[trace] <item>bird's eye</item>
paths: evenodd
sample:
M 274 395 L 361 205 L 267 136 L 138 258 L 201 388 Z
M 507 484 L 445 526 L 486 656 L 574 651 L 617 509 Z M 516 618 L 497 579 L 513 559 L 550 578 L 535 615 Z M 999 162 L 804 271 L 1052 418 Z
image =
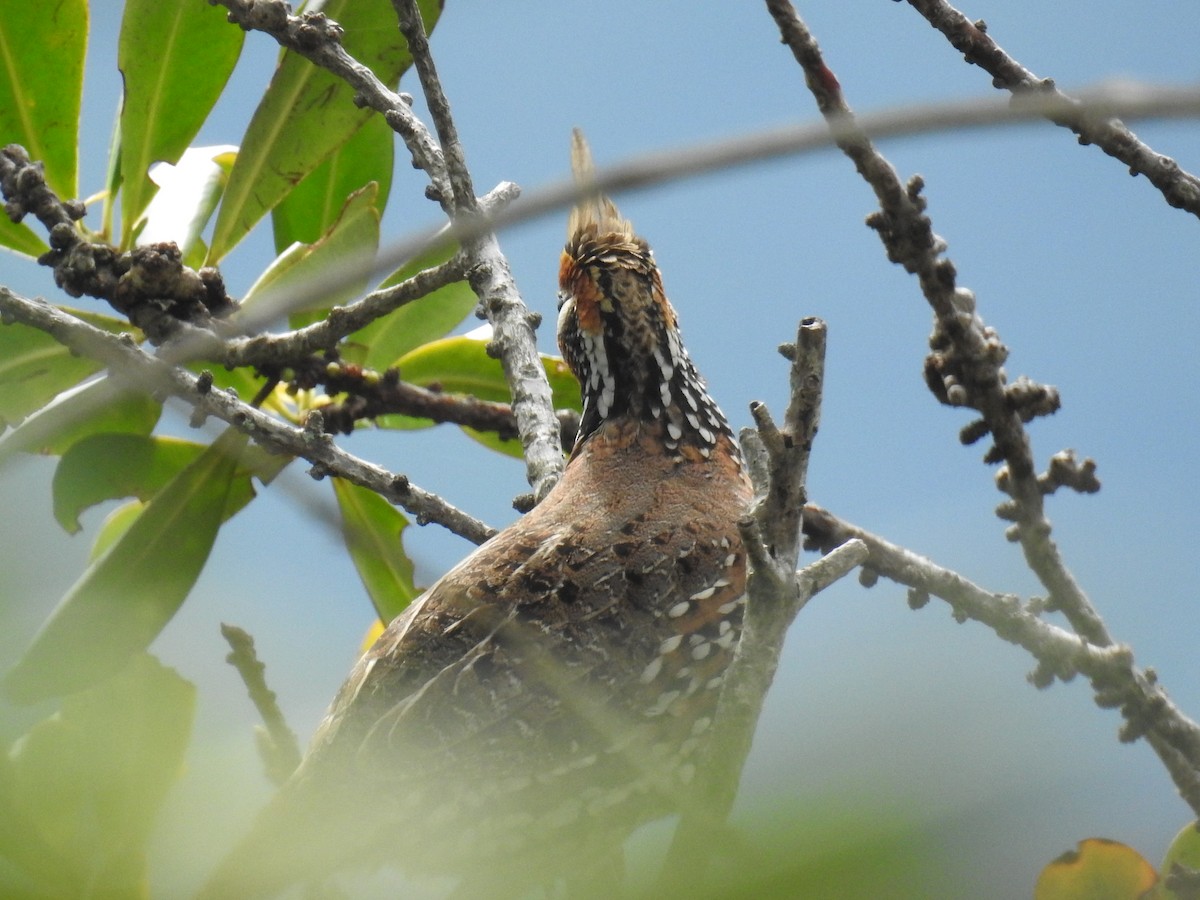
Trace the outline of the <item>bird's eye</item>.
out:
M 564 304 L 570 296 L 569 292 L 564 290 L 560 290 L 557 295 L 557 309 L 561 310 Z

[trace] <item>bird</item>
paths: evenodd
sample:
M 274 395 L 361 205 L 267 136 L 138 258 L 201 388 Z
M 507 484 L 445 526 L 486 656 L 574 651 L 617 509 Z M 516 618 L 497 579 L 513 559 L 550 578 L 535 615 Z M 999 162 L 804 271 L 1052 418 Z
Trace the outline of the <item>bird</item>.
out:
M 696 775 L 698 753 L 710 731 L 724 677 L 737 646 L 746 596 L 747 556 L 736 523 L 752 499 L 752 487 L 734 434 L 685 349 L 653 252 L 608 197 L 594 190 L 590 150 L 578 129 L 572 140 L 572 169 L 584 195 L 569 214 L 567 243 L 560 257 L 557 338 L 562 357 L 580 382 L 582 411 L 579 429 L 560 480 L 536 507 L 473 551 L 400 614 L 358 661 L 321 722 L 299 767 L 200 893 L 203 898 L 271 896 L 288 885 L 357 865 L 457 877 L 457 897 L 521 897 L 533 886 L 583 896 L 610 893 L 598 886 L 620 876 L 620 843 L 639 825 L 675 811 Z

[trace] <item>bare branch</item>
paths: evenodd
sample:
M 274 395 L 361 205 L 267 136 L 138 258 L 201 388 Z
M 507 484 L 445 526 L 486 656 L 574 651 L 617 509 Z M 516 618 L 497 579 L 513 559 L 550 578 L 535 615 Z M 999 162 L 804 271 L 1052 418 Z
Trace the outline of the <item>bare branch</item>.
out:
M 1012 498 L 1012 534 L 1021 544 L 1028 564 L 1048 590 L 1053 607 L 1062 611 L 1079 634 L 1098 646 L 1112 643 L 1105 625 L 1067 567 L 1050 535 L 1051 525 L 1044 512 L 1043 497 L 1023 421 L 1052 412 L 1059 406 L 1056 389 L 1021 380 L 1009 386 L 1003 367 L 1008 351 L 996 334 L 976 313 L 974 293 L 958 285 L 955 265 L 942 255 L 947 244 L 933 232 L 931 221 L 924 213 L 923 182 L 918 176 L 903 185 L 894 168 L 857 126 L 853 113 L 844 100 L 837 79 L 825 64 L 817 43 L 788 0 L 767 0 L 767 5 L 791 51 L 804 70 L 806 82 L 824 116 L 843 134 L 836 141 L 877 195 L 881 209 L 869 217 L 866 223 L 878 232 L 890 258 L 918 278 L 924 296 L 934 311 L 935 327 L 929 343 L 933 349 L 926 362 L 926 381 L 941 403 L 975 408 L 996 444 L 988 458 L 1006 462 L 1005 489 Z
M 492 231 L 487 231 L 463 242 L 464 249 L 474 262 L 470 280 L 495 334 L 490 348 L 501 361 L 512 395 L 512 405 L 527 465 L 527 478 L 536 499 L 541 501 L 561 476 L 565 462 L 549 385 L 537 351 L 535 330 L 541 320 L 540 314 L 530 312 L 521 299 L 506 260 Z M 406 37 L 441 144 L 452 195 L 454 221 L 478 219 L 480 212 L 448 102 L 439 80 L 416 0 L 395 0 L 401 30 Z
M 682 896 L 702 887 L 713 839 L 719 837 L 735 801 L 740 780 L 766 697 L 775 677 L 787 632 L 795 617 L 812 596 L 853 570 L 868 557 L 868 549 L 862 541 L 852 539 L 793 575 L 786 583 L 761 579 L 751 586 L 738 647 L 724 677 L 724 684 L 711 727 L 711 737 L 700 760 L 694 790 L 687 800 L 659 881 L 660 893 Z M 755 533 L 753 527 L 743 535 L 747 542 Z M 749 516 L 743 522 L 755 523 Z
M 265 665 L 258 659 L 252 636 L 241 628 L 222 623 L 221 632 L 231 649 L 225 660 L 237 670 L 245 686 L 249 697 L 263 720 L 262 730 L 258 732 L 260 752 L 269 778 L 277 787 L 286 781 L 300 764 L 301 751 L 295 732 L 289 727 L 277 702 L 276 694 L 268 688 L 265 678 Z
M 318 12 L 307 12 L 297 16 L 288 15 L 288 5 L 277 0 L 212 0 L 228 9 L 228 19 L 246 30 L 255 30 L 268 34 L 282 46 L 334 74 L 356 91 L 356 102 L 383 114 L 389 125 L 401 136 L 412 155 L 414 164 L 428 174 L 436 194 L 449 197 L 450 193 L 441 152 L 429 133 L 411 111 L 411 99 L 390 89 L 367 67 L 348 54 L 341 45 L 341 27 Z
M 1125 164 L 1132 175 L 1143 174 L 1163 195 L 1169 205 L 1200 216 L 1200 178 L 1180 168 L 1176 160 L 1158 153 L 1134 135 L 1119 118 L 1089 115 L 1080 108 L 1073 114 L 1065 111 L 1046 115 L 1049 120 L 1076 133 L 1080 144 L 1094 144 L 1107 154 Z M 1030 92 L 1052 96 L 1070 105 L 1075 101 L 1057 89 L 1052 79 L 1042 79 L 1008 55 L 988 33 L 986 23 L 981 20 L 973 23 L 960 11 L 944 0 L 907 0 L 910 4 L 960 52 L 967 63 L 979 66 L 991 75 L 994 86 L 1022 97 Z
M 203 421 L 204 416 L 213 416 L 239 429 L 268 449 L 306 459 L 314 465 L 310 473 L 317 479 L 332 474 L 376 492 L 412 513 L 419 524 L 435 522 L 478 544 L 489 538 L 495 530 L 431 493 L 411 484 L 405 476 L 394 474 L 339 449 L 324 432 L 319 413 L 310 413 L 305 428 L 295 428 L 241 401 L 229 393 L 212 389 L 212 377 L 198 376 L 147 354 L 128 336 L 114 336 L 76 318 L 43 301 L 24 298 L 0 286 L 0 316 L 42 330 L 73 351 L 104 363 L 126 383 L 146 392 L 177 397 L 196 409 L 193 425 Z
M 800 572 L 796 572 L 809 457 L 817 431 L 823 386 L 826 324 L 811 316 L 800 321 L 796 342 L 779 348 L 791 362 L 791 395 L 783 429 L 778 429 L 762 402 L 750 405 L 758 429 L 743 431 L 742 442 L 757 497 L 738 524 L 751 567 L 741 635 L 732 660 L 723 677 L 723 686 L 711 727 L 711 736 L 700 755 L 694 789 L 688 798 L 659 882 L 662 893 L 691 893 L 702 884 L 707 858 L 705 851 L 727 821 L 767 694 L 773 681 L 788 629 L 801 609 L 813 595 L 857 566 L 868 555 L 865 545 L 853 540 Z
M 348 391 L 349 396 L 321 408 L 326 430 L 331 433 L 349 433 L 359 420 L 372 420 L 385 415 L 398 414 L 467 427 L 478 431 L 496 433 L 502 440 L 515 440 L 518 435 L 515 418 L 510 404 L 484 400 L 468 395 L 449 394 L 405 382 L 396 377 L 397 369 L 389 369 L 372 384 L 366 384 L 365 377 L 341 376 L 324 380 L 328 393 Z M 563 409 L 556 412 L 560 427 L 560 438 L 564 445 L 571 445 L 578 431 L 580 416 L 575 410 Z
M 408 303 L 426 296 L 442 287 L 464 279 L 469 265 L 465 256 L 460 253 L 443 263 L 417 273 L 399 284 L 371 292 L 361 299 L 344 307 L 335 307 L 321 320 L 297 330 L 280 335 L 262 335 L 230 340 L 216 359 L 229 366 L 262 365 L 286 365 L 298 359 L 333 347 L 343 338 Z M 176 345 L 176 351 L 193 349 Z
M 192 269 L 183 265 L 181 253 L 174 244 L 156 243 L 121 252 L 108 244 L 86 241 L 73 222 L 83 217 L 84 205 L 77 200 L 63 201 L 45 184 L 42 163 L 31 161 L 24 148 L 12 143 L 0 151 L 0 189 L 5 199 L 5 210 L 13 222 L 19 222 L 28 213 L 33 213 L 46 228 L 51 248 L 38 262 L 53 269 L 56 284 L 72 297 L 87 295 L 106 300 L 156 343 L 165 341 L 189 323 L 210 330 L 218 328 L 237 305 L 227 294 L 220 274 L 215 268 Z
M 953 571 L 842 520 L 822 508 L 810 505 L 804 512 L 805 534 L 818 549 L 837 548 L 854 537 L 864 542 L 869 554 L 863 565 L 872 571 L 911 588 L 917 599 L 935 596 L 947 602 L 958 621 L 974 620 L 983 623 L 1006 641 L 1021 646 L 1039 661 L 1029 680 L 1038 687 L 1046 687 L 1056 679 L 1066 681 L 1081 673 L 1090 680 L 1098 706 L 1119 709 L 1125 721 L 1120 734 L 1122 741 L 1132 741 L 1144 735 L 1166 766 L 1184 800 L 1200 815 L 1200 727 L 1172 702 L 1150 671 L 1136 668 L 1130 648 L 1120 645 L 1098 646 L 1073 633 L 1044 621 L 1036 614 L 1044 605 L 1034 602 L 1024 606 L 1016 596 L 989 592 Z M 910 605 L 922 605 L 910 591 Z

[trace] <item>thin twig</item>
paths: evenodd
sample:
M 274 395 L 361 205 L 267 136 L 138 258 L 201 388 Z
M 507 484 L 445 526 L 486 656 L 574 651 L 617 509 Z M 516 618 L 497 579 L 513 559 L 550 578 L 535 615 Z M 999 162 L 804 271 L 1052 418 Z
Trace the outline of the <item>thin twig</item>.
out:
M 259 732 L 258 745 L 268 777 L 277 787 L 286 781 L 301 763 L 301 751 L 295 732 L 289 727 L 277 702 L 276 694 L 268 688 L 265 678 L 265 666 L 257 657 L 252 636 L 241 628 L 221 623 L 221 632 L 231 649 L 225 660 L 238 671 L 249 697 L 263 719 L 263 730 Z
M 244 28 L 263 31 L 288 48 L 338 76 L 357 91 L 356 101 L 381 112 L 405 142 L 417 166 L 425 170 L 431 181 L 429 193 L 457 223 L 478 218 L 479 208 L 446 100 L 436 73 L 416 3 L 397 3 L 397 12 L 443 146 L 439 148 L 403 96 L 392 91 L 340 46 L 341 28 L 317 12 L 291 17 L 284 6 L 264 0 L 215 0 L 228 9 L 231 19 Z M 513 397 L 513 408 L 526 461 L 526 476 L 538 500 L 545 496 L 561 475 L 564 459 L 549 385 L 537 354 L 535 331 L 541 316 L 530 312 L 520 298 L 507 262 L 491 229 L 472 229 L 466 237 L 426 233 L 428 248 L 457 239 L 471 263 L 469 280 L 480 301 L 480 308 L 494 327 L 493 347 L 501 362 Z M 346 277 L 341 273 L 331 273 L 330 284 Z
M 272 0 L 212 0 L 228 10 L 228 18 L 245 30 L 260 31 L 272 37 L 282 46 L 332 73 L 355 90 L 357 103 L 383 114 L 388 123 L 401 137 L 412 155 L 414 164 L 426 172 L 437 194 L 445 194 L 448 203 L 449 188 L 441 153 L 432 137 L 412 112 L 409 99 L 389 88 L 377 78 L 370 68 L 350 56 L 341 45 L 341 27 L 320 13 L 303 13 L 298 16 L 288 15 L 288 5 Z
M 787 586 L 777 583 L 752 589 L 737 650 L 724 678 L 724 684 L 711 729 L 711 736 L 697 768 L 696 781 L 677 827 L 658 885 L 662 895 L 690 896 L 703 886 L 715 839 L 719 838 L 734 804 L 740 780 L 766 697 L 775 677 L 786 634 L 797 613 L 818 592 L 846 575 L 867 558 L 868 552 L 864 543 L 852 538 L 821 559 L 794 573 Z
M 1160 191 L 1169 205 L 1200 216 L 1200 178 L 1182 169 L 1174 159 L 1158 153 L 1142 141 L 1118 118 L 1089 115 L 1082 109 L 1073 114 L 1062 112 L 1046 116 L 1051 121 L 1074 132 L 1082 144 L 1093 144 L 1128 167 L 1130 174 L 1142 174 Z M 1056 87 L 1052 79 L 1040 78 L 1006 53 L 992 37 L 983 21 L 972 22 L 960 11 L 945 0 L 907 0 L 910 4 L 960 52 L 967 63 L 979 66 L 992 76 L 993 85 L 1019 96 L 1032 92 L 1052 96 L 1069 104 L 1075 101 Z
M 419 272 L 396 285 L 374 291 L 348 306 L 332 308 L 324 318 L 312 324 L 284 334 L 263 334 L 228 341 L 216 359 L 227 366 L 237 367 L 251 365 L 286 365 L 298 359 L 334 347 L 342 339 L 406 304 L 426 296 L 442 287 L 465 279 L 469 261 L 462 255 L 457 254 L 449 260 Z M 176 356 L 185 348 L 175 345 Z
M 389 370 L 375 386 L 364 386 L 360 378 L 357 386 L 345 400 L 337 400 L 320 408 L 329 433 L 349 433 L 358 421 L 376 419 L 382 416 L 397 414 L 467 427 L 477 431 L 495 433 L 503 440 L 514 440 L 517 436 L 516 420 L 510 404 L 483 400 L 471 395 L 450 394 L 389 378 L 396 370 Z M 560 427 L 560 438 L 564 445 L 571 445 L 578 431 L 580 416 L 575 410 L 563 409 L 556 412 Z M 326 383 L 330 394 L 337 385 L 336 381 Z
M 440 225 L 422 229 L 382 247 L 373 264 L 372 275 L 381 277 L 409 260 L 456 241 L 460 243 L 568 208 L 595 191 L 615 196 L 746 165 L 822 151 L 842 140 L 862 136 L 879 139 L 1012 126 L 1072 110 L 1098 117 L 1118 115 L 1128 120 L 1154 118 L 1195 118 L 1200 115 L 1200 87 L 1175 87 L 1122 82 L 1103 84 L 1080 92 L 1075 105 L 1053 97 L 1031 96 L 1018 103 L 983 97 L 897 107 L 864 114 L 849 122 L 835 120 L 776 127 L 720 140 L 643 153 L 613 165 L 597 168 L 589 186 L 583 189 L 569 177 L 523 193 L 520 199 L 496 213 L 475 220 L 456 222 L 447 233 Z M 305 292 L 292 295 L 297 308 L 345 284 L 346 274 L 333 275 L 313 281 Z

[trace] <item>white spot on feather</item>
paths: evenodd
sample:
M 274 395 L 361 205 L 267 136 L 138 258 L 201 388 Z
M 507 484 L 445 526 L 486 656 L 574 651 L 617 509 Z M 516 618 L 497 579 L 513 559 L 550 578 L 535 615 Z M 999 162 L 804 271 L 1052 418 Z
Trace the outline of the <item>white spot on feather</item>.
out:
M 653 681 L 658 675 L 662 669 L 663 661 L 662 656 L 656 656 L 644 669 L 639 679 L 641 683 L 647 684 Z

